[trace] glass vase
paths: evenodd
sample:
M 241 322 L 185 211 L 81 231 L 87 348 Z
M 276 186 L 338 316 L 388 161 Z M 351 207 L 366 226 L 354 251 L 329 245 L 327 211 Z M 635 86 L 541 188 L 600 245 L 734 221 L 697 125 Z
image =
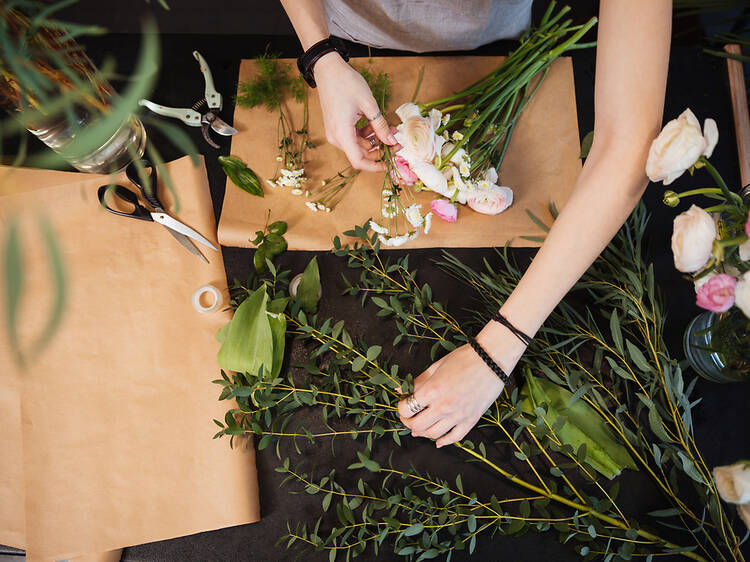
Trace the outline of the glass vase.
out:
M 748 379 L 748 373 L 729 368 L 718 352 L 712 348 L 712 328 L 720 320 L 719 315 L 712 312 L 706 311 L 695 317 L 686 328 L 683 341 L 685 355 L 691 365 L 700 376 L 712 382 L 725 383 L 741 382 Z
M 61 28 L 43 25 L 36 28 L 28 15 L 18 9 L 3 7 L 0 1 L 0 15 L 3 19 L 5 39 L 9 46 L 7 54 L 0 51 L 0 106 L 17 116 L 29 131 L 80 171 L 92 173 L 112 173 L 122 170 L 134 159 L 143 156 L 146 143 L 146 132 L 141 120 L 130 114 L 112 133 L 98 139 L 96 148 L 82 152 L 75 153 L 76 141 L 94 132 L 99 121 L 110 114 L 116 93 L 78 43 Z M 18 74 L 9 62 L 26 57 L 29 66 L 24 73 Z M 64 97 L 71 99 L 66 108 L 47 111 Z

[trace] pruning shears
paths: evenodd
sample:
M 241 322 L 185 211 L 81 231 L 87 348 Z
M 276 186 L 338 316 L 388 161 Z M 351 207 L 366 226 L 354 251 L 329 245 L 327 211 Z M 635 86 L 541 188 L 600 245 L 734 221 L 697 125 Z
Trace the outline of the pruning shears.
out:
M 237 134 L 237 130 L 222 120 L 218 115 L 222 108 L 223 102 L 222 95 L 216 91 L 210 69 L 206 61 L 198 51 L 193 51 L 193 56 L 199 63 L 205 82 L 205 95 L 189 108 L 175 108 L 160 105 L 146 99 L 140 100 L 139 104 L 160 115 L 179 119 L 189 126 L 201 127 L 203 136 L 207 143 L 215 148 L 220 148 L 209 135 L 209 128 L 221 135 L 228 136 Z M 198 111 L 205 106 L 207 110 L 203 113 Z

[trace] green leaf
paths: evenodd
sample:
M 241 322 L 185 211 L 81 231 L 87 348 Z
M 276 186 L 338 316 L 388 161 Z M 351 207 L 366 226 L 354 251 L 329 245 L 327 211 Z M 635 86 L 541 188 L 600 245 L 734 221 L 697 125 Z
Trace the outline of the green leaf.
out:
M 287 248 L 287 243 L 281 235 L 273 233 L 266 235 L 263 244 L 266 254 L 270 259 L 284 252 Z
M 256 174 L 250 169 L 246 165 L 241 159 L 233 156 L 219 156 L 218 160 L 224 172 L 227 176 L 236 186 L 252 195 L 263 197 L 264 195 L 260 182 Z
M 217 341 L 222 344 L 226 341 L 227 336 L 231 322 L 232 321 L 228 322 L 217 331 L 214 336 Z
M 296 299 L 300 304 L 303 310 L 308 313 L 313 313 L 317 311 L 318 302 L 321 289 L 319 269 L 316 256 L 311 259 L 304 271 L 297 290 Z
M 587 158 L 591 148 L 593 141 L 594 133 L 593 129 L 583 137 L 581 144 L 581 149 L 580 158 L 583 159 Z
M 261 368 L 271 372 L 273 365 L 273 337 L 266 307 L 267 303 L 266 285 L 264 283 L 238 307 L 231 321 L 226 334 L 226 338 L 218 353 L 218 362 L 221 368 L 238 372 L 246 372 L 254 375 L 258 373 Z
M 628 353 L 635 365 L 644 372 L 648 372 L 652 371 L 652 368 L 639 348 L 634 345 L 630 340 L 626 340 L 626 345 Z
M 570 391 L 543 378 L 537 378 L 527 373 L 525 386 L 521 394 L 523 398 L 523 412 L 534 415 L 534 410 L 542 404 L 547 404 L 548 410 L 547 417 L 552 423 L 559 418 L 565 418 L 565 422 L 556 433 L 564 445 L 570 445 L 575 452 L 585 443 L 586 462 L 599 472 L 611 479 L 618 475 L 624 468 L 637 469 L 636 464 L 600 415 L 583 400 L 578 400 L 568 406 L 573 396 Z
M 286 316 L 282 313 L 271 313 L 274 315 L 268 314 L 268 318 L 272 336 L 272 363 L 271 374 L 272 378 L 276 378 L 280 374 L 284 358 L 285 343 L 286 327 L 287 323 Z
M 260 273 L 264 272 L 267 268 L 266 259 L 267 255 L 265 249 L 265 247 L 261 245 L 255 251 L 253 257 L 253 261 L 256 272 Z
M 381 346 L 374 345 L 369 348 L 368 349 L 366 355 L 368 361 L 373 361 L 377 358 L 380 353 L 382 349 Z
M 421 522 L 413 524 L 403 531 L 403 536 L 412 536 L 420 533 L 424 530 L 424 526 Z
M 275 221 L 268 226 L 268 233 L 273 234 L 284 235 L 287 230 L 287 223 L 283 221 Z

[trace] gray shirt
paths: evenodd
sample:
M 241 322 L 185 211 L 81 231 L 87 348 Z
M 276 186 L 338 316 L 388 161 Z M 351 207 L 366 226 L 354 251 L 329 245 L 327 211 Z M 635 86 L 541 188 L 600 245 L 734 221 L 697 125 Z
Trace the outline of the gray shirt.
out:
M 530 26 L 532 0 L 323 0 L 330 34 L 379 48 L 388 48 L 418 52 L 454 50 L 469 50 L 498 39 L 515 38 Z

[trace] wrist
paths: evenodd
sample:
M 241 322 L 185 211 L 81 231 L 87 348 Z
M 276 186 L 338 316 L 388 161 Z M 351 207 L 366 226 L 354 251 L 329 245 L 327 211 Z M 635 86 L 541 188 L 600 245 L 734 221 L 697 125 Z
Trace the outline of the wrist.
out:
M 312 72 L 315 79 L 317 81 L 319 77 L 336 71 L 344 66 L 349 67 L 348 63 L 343 59 L 339 53 L 335 51 L 332 51 L 320 57 L 316 62 L 313 68 Z
M 508 328 L 494 321 L 490 321 L 485 326 L 477 335 L 475 339 L 497 365 L 510 377 L 513 370 L 526 349 L 526 345 L 515 336 Z

